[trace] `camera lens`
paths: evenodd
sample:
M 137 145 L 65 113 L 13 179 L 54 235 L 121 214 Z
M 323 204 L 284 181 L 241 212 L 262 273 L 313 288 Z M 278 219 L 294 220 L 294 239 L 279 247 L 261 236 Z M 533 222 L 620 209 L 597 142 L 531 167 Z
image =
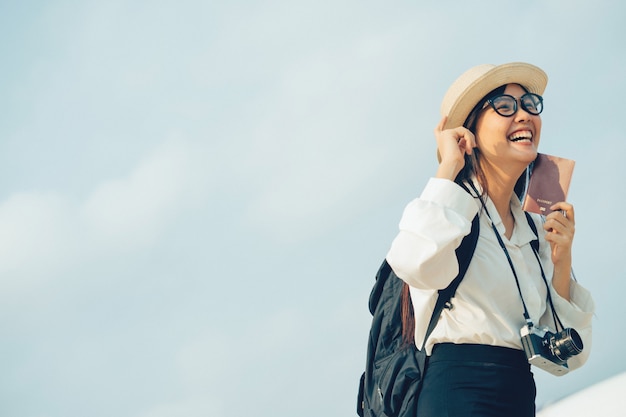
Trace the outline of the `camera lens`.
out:
M 563 361 L 582 352 L 583 348 L 583 343 L 581 337 L 575 329 L 567 328 L 553 336 L 550 341 L 550 346 L 553 353 L 556 357 Z

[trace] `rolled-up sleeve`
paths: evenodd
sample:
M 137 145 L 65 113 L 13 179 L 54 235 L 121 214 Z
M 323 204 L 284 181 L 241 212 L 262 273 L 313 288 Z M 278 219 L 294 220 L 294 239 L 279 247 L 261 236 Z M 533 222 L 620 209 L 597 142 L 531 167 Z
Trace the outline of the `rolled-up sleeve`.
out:
M 395 273 L 411 286 L 422 289 L 444 289 L 458 273 L 458 265 L 454 252 L 471 229 L 471 222 L 479 210 L 474 198 L 453 181 L 431 178 L 420 196 L 408 204 L 403 213 L 399 226 L 399 233 L 393 241 L 386 258 Z

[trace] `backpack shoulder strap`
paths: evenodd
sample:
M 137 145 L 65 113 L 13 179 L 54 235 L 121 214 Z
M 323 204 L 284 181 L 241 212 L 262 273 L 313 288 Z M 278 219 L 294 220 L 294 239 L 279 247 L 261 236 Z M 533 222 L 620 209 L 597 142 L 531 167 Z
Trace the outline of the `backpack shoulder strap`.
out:
M 452 282 L 445 289 L 439 290 L 437 300 L 420 350 L 423 350 L 428 338 L 436 326 L 443 308 L 452 308 L 450 302 L 466 273 L 476 248 L 479 234 L 479 215 L 477 214 L 473 219 L 470 233 L 464 237 L 460 245 L 456 251 L 456 255 L 459 265 L 459 270 L 458 274 Z

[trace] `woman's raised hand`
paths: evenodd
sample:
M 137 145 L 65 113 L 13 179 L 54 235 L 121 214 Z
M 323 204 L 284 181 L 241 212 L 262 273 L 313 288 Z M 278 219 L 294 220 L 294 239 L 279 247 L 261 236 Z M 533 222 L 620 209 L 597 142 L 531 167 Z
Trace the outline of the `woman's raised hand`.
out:
M 476 144 L 474 134 L 468 129 L 461 126 L 449 129 L 443 129 L 443 128 L 448 117 L 444 116 L 434 131 L 437 142 L 438 152 L 440 163 L 436 177 L 454 180 L 465 164 L 465 154 L 471 155 Z
M 555 266 L 563 264 L 567 265 L 571 264 L 571 255 L 572 247 L 575 231 L 575 218 L 574 209 L 572 205 L 566 202 L 560 202 L 552 205 L 551 210 L 555 210 L 546 216 L 546 220 L 543 227 L 546 231 L 546 239 L 550 244 L 552 251 L 552 260 Z
M 556 210 L 546 216 L 544 227 L 546 232 L 545 239 L 550 244 L 552 261 L 554 265 L 554 269 L 552 283 L 555 290 L 564 298 L 570 300 L 570 285 L 572 254 L 572 247 L 575 231 L 575 220 L 574 209 L 572 205 L 566 202 L 560 202 L 552 205 L 551 210 Z

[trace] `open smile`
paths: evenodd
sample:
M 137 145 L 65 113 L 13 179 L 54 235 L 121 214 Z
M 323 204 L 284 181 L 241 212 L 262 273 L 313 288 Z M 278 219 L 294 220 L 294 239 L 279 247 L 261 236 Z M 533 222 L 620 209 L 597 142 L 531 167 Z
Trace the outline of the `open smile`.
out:
M 521 130 L 515 132 L 508 136 L 508 140 L 512 142 L 519 143 L 532 143 L 533 135 L 531 131 L 529 130 Z

